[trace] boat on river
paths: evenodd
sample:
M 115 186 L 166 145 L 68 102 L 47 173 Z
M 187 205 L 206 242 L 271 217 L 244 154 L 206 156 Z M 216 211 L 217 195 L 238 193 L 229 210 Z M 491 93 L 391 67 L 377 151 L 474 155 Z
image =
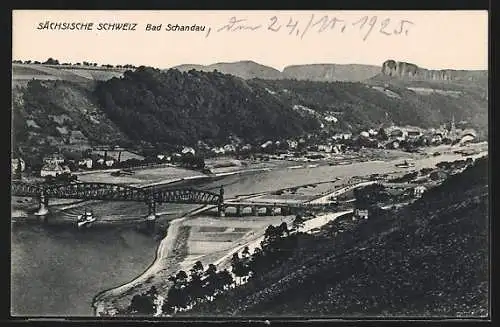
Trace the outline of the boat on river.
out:
M 85 212 L 77 217 L 77 227 L 79 228 L 88 227 L 94 222 L 97 220 L 94 216 L 92 211 L 89 211 L 85 210 Z
M 404 162 L 396 164 L 395 166 L 399 168 L 410 168 L 415 166 L 415 163 L 407 160 L 404 161 Z

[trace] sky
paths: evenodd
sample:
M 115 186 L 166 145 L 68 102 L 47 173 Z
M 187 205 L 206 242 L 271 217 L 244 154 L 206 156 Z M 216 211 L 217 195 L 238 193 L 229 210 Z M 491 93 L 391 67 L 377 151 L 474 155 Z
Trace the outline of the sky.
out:
M 410 62 L 427 69 L 456 69 L 479 70 L 488 69 L 488 11 L 108 11 L 13 10 L 12 60 L 32 60 L 45 61 L 49 56 L 62 62 L 96 62 L 100 64 L 129 64 L 168 68 L 182 64 L 207 64 L 251 60 L 280 70 L 289 65 L 323 63 L 380 65 L 387 59 Z M 39 28 L 47 23 L 93 23 L 92 30 L 63 30 Z M 123 31 L 98 30 L 100 23 L 135 24 L 135 30 Z M 205 26 L 205 31 L 167 31 L 168 24 L 184 26 Z M 145 31 L 148 24 L 162 27 L 159 31 Z

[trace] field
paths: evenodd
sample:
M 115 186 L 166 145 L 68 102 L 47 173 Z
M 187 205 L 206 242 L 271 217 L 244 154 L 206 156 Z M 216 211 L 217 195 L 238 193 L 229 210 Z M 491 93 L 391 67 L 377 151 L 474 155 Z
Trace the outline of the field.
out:
M 110 172 L 103 172 L 105 171 L 80 175 L 78 179 L 82 182 L 102 182 L 120 184 L 125 184 L 133 186 L 144 186 L 150 183 L 154 183 L 167 182 L 183 178 L 185 178 L 202 175 L 200 173 L 195 171 L 174 167 L 164 167 L 160 168 L 149 168 L 136 170 L 134 175 L 126 176 L 112 176 Z
M 281 216 L 237 217 L 225 217 L 221 218 L 200 216 L 183 222 L 183 226 L 191 226 L 190 233 L 187 242 L 187 256 L 180 266 L 185 269 L 189 270 L 196 260 L 200 260 L 205 266 L 226 255 L 229 250 L 248 243 L 259 238 L 259 237 L 270 224 L 277 225 L 284 221 L 288 222 L 292 220 L 293 216 L 289 216 L 285 217 Z
M 144 157 L 132 152 L 126 151 L 116 151 L 111 150 L 107 151 L 93 151 L 94 154 L 97 154 L 103 156 L 106 154 L 108 158 L 112 158 L 113 159 L 118 160 L 119 156 L 121 161 L 125 161 L 131 159 L 143 160 L 145 158 Z
M 67 80 L 78 82 L 106 80 L 115 77 L 121 77 L 124 71 L 123 69 L 111 69 L 100 67 L 85 67 L 61 65 L 50 65 L 28 64 L 12 64 L 12 80 L 17 82 L 22 81 L 27 81 L 32 79 Z

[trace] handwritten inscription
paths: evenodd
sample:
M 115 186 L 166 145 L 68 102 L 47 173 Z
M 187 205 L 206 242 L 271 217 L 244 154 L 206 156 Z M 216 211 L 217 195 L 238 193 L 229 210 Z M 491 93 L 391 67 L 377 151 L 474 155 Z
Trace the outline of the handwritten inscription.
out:
M 375 16 L 363 16 L 353 20 L 344 19 L 331 15 L 321 15 L 311 14 L 307 17 L 298 19 L 292 16 L 275 16 L 260 18 L 250 18 L 232 16 L 224 23 L 219 26 L 213 26 L 194 24 L 183 24 L 176 22 L 163 22 L 149 23 L 142 26 L 136 23 L 124 22 L 97 23 L 91 22 L 57 22 L 47 21 L 37 23 L 36 30 L 43 30 L 88 31 L 96 30 L 101 31 L 132 31 L 159 32 L 163 31 L 170 32 L 202 32 L 206 38 L 215 33 L 227 33 L 264 31 L 271 33 L 280 33 L 296 37 L 301 39 L 311 33 L 325 34 L 329 33 L 350 34 L 357 34 L 365 42 L 374 32 L 387 36 L 407 36 L 415 23 L 409 20 Z
M 325 15 L 319 17 L 312 13 L 308 19 L 302 20 L 291 17 L 281 18 L 283 17 L 273 16 L 268 19 L 266 23 L 253 23 L 245 18 L 239 18 L 232 16 L 226 24 L 215 29 L 216 32 L 227 32 L 250 31 L 265 30 L 273 32 L 281 32 L 290 35 L 302 38 L 309 33 L 318 33 L 333 32 L 346 33 L 354 31 L 359 33 L 365 42 L 374 31 L 387 36 L 397 36 L 402 35 L 407 36 L 411 27 L 415 24 L 411 21 L 403 19 L 380 18 L 377 16 L 364 16 L 354 21 L 350 21 L 333 16 Z M 206 35 L 208 38 L 210 31 Z

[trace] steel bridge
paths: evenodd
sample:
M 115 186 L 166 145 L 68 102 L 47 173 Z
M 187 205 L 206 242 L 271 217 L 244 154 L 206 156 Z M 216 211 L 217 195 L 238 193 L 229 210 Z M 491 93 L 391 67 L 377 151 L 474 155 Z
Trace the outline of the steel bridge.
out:
M 207 191 L 192 189 L 169 189 L 165 190 L 145 189 L 123 185 L 104 183 L 87 183 L 51 184 L 44 183 L 38 184 L 29 183 L 18 181 L 12 181 L 11 186 L 11 195 L 16 196 L 37 197 L 40 202 L 39 214 L 43 215 L 47 213 L 48 198 L 78 199 L 89 200 L 118 201 L 122 201 L 143 202 L 149 205 L 149 215 L 154 217 L 157 203 L 172 203 L 193 204 L 216 205 L 220 208 L 224 201 L 224 189 L 221 187 L 219 194 Z

